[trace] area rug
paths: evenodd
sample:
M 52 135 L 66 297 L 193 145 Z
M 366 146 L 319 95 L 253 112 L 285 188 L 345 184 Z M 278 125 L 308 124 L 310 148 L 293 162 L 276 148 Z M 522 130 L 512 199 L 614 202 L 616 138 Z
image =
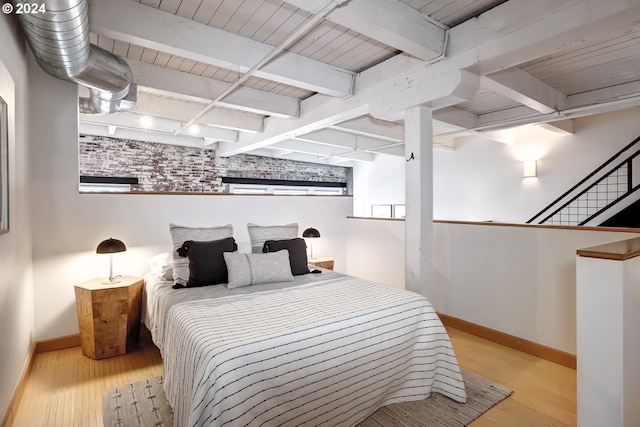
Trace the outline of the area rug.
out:
M 381 408 L 362 422 L 359 426 L 364 427 L 394 426 L 403 427 L 443 426 L 451 427 L 465 426 L 511 394 L 511 390 L 476 374 L 466 371 L 462 371 L 468 398 L 465 404 L 458 403 L 442 395 L 434 393 L 428 398 L 423 400 L 389 405 Z M 162 377 L 155 377 L 150 379 L 118 387 L 104 392 L 103 409 L 104 427 L 172 427 L 173 413 L 162 389 Z

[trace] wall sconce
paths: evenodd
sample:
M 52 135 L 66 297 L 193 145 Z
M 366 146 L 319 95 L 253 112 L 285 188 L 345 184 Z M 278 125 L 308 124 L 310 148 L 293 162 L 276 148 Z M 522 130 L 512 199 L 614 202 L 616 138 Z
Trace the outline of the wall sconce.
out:
M 537 177 L 537 161 L 535 160 L 525 160 L 523 163 L 523 176 L 524 178 L 533 177 Z
M 116 239 L 110 238 L 103 241 L 98 245 L 96 249 L 96 253 L 101 254 L 109 254 L 110 257 L 109 282 L 104 284 L 112 284 L 120 282 L 116 279 L 121 276 L 113 276 L 113 253 L 123 252 L 126 251 L 126 245 L 121 241 Z
M 313 228 L 308 228 L 303 231 L 302 237 L 306 239 L 312 239 L 309 241 L 310 245 L 310 258 L 314 259 L 313 250 L 313 239 L 321 237 L 319 232 L 317 229 Z

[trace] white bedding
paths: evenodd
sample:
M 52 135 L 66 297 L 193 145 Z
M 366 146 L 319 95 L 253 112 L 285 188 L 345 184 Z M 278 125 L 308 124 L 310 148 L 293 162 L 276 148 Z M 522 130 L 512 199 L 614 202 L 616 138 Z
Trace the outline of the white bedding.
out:
M 417 294 L 326 271 L 320 275 L 302 275 L 298 281 L 228 290 L 222 285 L 190 289 L 171 289 L 171 282 L 162 282 L 147 276 L 146 321 L 163 356 L 166 395 L 174 410 L 174 426 L 272 426 L 305 425 L 348 426 L 357 424 L 381 406 L 395 402 L 422 399 L 435 391 L 462 402 L 466 399 L 463 380 L 446 331 L 426 298 Z
M 174 282 L 170 280 L 163 280 L 158 274 L 148 273 L 145 277 L 145 285 L 143 297 L 143 321 L 151 333 L 154 342 L 162 352 L 163 348 L 164 325 L 170 308 L 174 305 L 189 301 L 224 297 L 286 288 L 334 279 L 343 275 L 335 272 L 323 269 L 321 274 L 308 274 L 295 277 L 295 281 L 268 283 L 229 289 L 223 285 L 176 289 L 172 288 Z

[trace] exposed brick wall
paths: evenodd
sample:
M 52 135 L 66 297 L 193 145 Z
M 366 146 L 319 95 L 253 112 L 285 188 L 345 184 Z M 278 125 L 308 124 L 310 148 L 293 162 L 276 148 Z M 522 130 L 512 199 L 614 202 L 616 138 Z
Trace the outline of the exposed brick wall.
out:
M 349 168 L 249 155 L 241 155 L 225 158 L 216 156 L 214 151 L 205 149 L 203 162 L 202 149 L 111 138 L 81 135 L 79 139 L 79 155 L 80 175 L 95 176 L 108 176 L 137 177 L 140 184 L 131 191 L 174 192 L 228 192 L 228 185 L 221 182 L 223 176 L 251 178 L 341 182 L 348 183 Z M 204 177 L 204 182 L 199 181 Z

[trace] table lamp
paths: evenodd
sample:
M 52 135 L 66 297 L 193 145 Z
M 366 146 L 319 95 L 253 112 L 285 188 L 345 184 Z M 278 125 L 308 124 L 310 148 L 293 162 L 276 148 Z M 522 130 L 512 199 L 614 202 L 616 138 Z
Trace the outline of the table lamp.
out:
M 321 237 L 319 232 L 317 229 L 313 228 L 308 228 L 303 231 L 302 237 L 304 238 L 308 238 L 312 239 Z M 310 246 L 310 258 L 314 259 L 313 250 L 313 240 L 310 240 L 309 244 Z
M 121 276 L 113 276 L 113 253 L 123 252 L 126 251 L 126 245 L 121 241 L 116 239 L 110 238 L 101 242 L 100 242 L 96 249 L 96 253 L 101 254 L 109 254 L 110 258 L 109 280 L 108 284 L 118 283 L 120 281 L 115 279 Z

